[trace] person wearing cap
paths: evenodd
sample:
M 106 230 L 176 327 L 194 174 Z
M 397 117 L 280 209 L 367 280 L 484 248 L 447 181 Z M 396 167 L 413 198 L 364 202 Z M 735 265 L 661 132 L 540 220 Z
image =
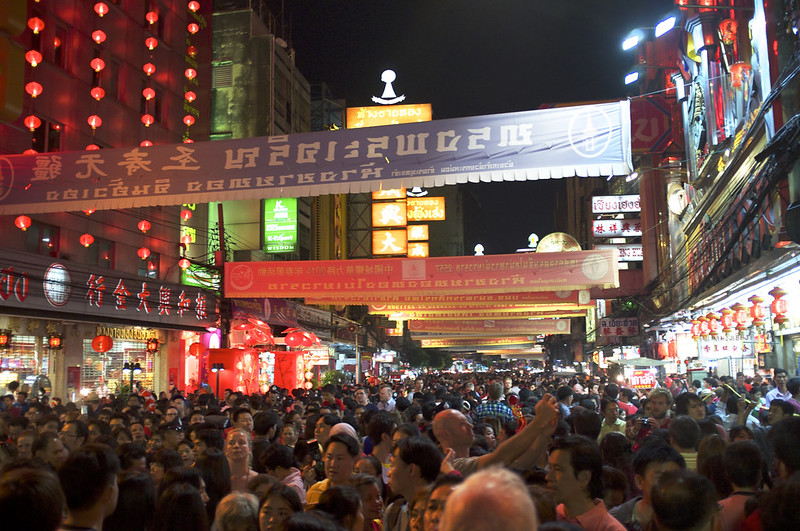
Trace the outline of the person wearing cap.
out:
M 94 418 L 98 416 L 101 405 L 101 400 L 99 396 L 96 392 L 90 392 L 83 400 L 83 404 L 87 405 L 87 413 L 86 413 L 89 418 Z

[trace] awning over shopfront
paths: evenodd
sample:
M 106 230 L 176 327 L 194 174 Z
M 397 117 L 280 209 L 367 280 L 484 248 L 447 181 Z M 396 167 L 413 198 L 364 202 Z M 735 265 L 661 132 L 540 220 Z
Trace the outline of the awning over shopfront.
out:
M 218 299 L 214 293 L 200 288 L 167 282 L 52 258 L 15 251 L 0 249 L 0 313 L 44 317 L 49 315 L 66 320 L 97 322 L 123 323 L 129 325 L 204 331 L 208 327 L 218 326 Z
M 435 187 L 465 183 L 519 181 L 573 177 L 624 175 L 632 171 L 629 101 L 356 129 L 350 129 L 244 139 L 86 151 L 0 157 L 0 214 L 26 214 L 86 209 L 117 209 L 273 197 L 299 197 L 346 193 L 358 193 L 402 187 Z

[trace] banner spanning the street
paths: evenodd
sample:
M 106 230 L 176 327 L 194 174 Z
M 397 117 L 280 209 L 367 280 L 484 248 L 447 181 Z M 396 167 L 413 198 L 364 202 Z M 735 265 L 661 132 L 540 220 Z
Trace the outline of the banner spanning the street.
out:
M 422 320 L 426 319 L 441 320 L 463 320 L 467 321 L 476 320 L 510 320 L 536 318 L 574 318 L 585 317 L 585 312 L 570 310 L 564 310 L 549 312 L 519 311 L 503 311 L 481 310 L 442 311 L 425 311 L 419 310 L 411 312 L 369 312 L 385 315 L 392 321 Z
M 534 342 L 530 337 L 524 336 L 516 336 L 512 337 L 492 338 L 491 337 L 483 338 L 426 338 L 420 340 L 422 348 L 437 348 L 466 347 L 470 348 L 479 347 L 522 345 L 533 346 Z
M 523 334 L 538 335 L 547 334 L 570 334 L 570 319 L 541 319 L 537 320 L 517 319 L 513 320 L 498 321 L 490 320 L 465 322 L 456 320 L 412 320 L 407 323 L 408 328 L 412 335 L 417 332 L 438 333 L 482 333 L 486 335 L 500 335 Z
M 589 289 L 595 287 L 619 287 L 617 258 L 615 250 L 592 250 L 557 253 L 525 253 L 506 255 L 447 257 L 417 259 L 397 258 L 326 261 L 263 262 L 234 262 L 225 264 L 225 296 L 229 298 L 250 297 L 269 297 L 300 298 L 312 295 L 318 297 L 334 297 L 338 294 L 369 291 L 377 293 L 402 292 L 409 295 L 438 293 L 459 294 L 471 294 Z
M 570 177 L 625 175 L 632 171 L 629 101 L 356 129 L 217 141 L 0 157 L 0 215 L 74 211 L 90 208 L 119 209 L 259 198 L 316 196 L 418 186 L 428 188 L 465 183 L 519 181 Z
M 477 307 L 482 308 L 498 306 L 505 307 L 516 307 L 543 306 L 550 309 L 561 308 L 593 308 L 595 304 L 587 290 L 576 290 L 574 291 L 548 291 L 511 293 L 494 293 L 474 295 L 430 294 L 411 295 L 396 292 L 382 293 L 363 292 L 342 294 L 328 298 L 305 297 L 305 303 L 313 305 L 359 305 L 370 304 L 377 312 L 383 307 L 398 305 L 407 305 L 419 308 L 462 307 Z

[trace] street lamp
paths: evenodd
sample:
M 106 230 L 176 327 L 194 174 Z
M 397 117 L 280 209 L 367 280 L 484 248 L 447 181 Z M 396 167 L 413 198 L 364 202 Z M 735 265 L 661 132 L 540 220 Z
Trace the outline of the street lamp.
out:
M 213 363 L 211 367 L 211 371 L 216 374 L 216 394 L 217 400 L 219 397 L 219 372 L 225 370 L 224 363 Z
M 134 379 L 135 375 L 140 374 L 142 370 L 139 362 L 134 363 L 130 362 L 124 362 L 122 370 L 123 375 L 130 375 L 130 384 L 131 392 L 133 389 Z

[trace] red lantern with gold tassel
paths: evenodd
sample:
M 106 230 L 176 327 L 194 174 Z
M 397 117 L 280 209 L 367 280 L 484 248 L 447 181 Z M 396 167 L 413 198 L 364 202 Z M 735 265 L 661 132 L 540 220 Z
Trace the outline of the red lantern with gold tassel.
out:
M 786 300 L 782 298 L 788 293 L 780 287 L 774 287 L 769 293 L 773 298 L 770 308 L 773 315 L 773 322 L 777 323 L 780 327 L 790 319 L 785 315 L 788 311 L 788 306 Z
M 764 307 L 760 305 L 764 302 L 764 298 L 757 295 L 754 295 L 747 299 L 751 304 L 750 310 L 750 314 L 753 320 L 752 325 L 757 327 L 765 325 L 764 319 L 765 315 Z

